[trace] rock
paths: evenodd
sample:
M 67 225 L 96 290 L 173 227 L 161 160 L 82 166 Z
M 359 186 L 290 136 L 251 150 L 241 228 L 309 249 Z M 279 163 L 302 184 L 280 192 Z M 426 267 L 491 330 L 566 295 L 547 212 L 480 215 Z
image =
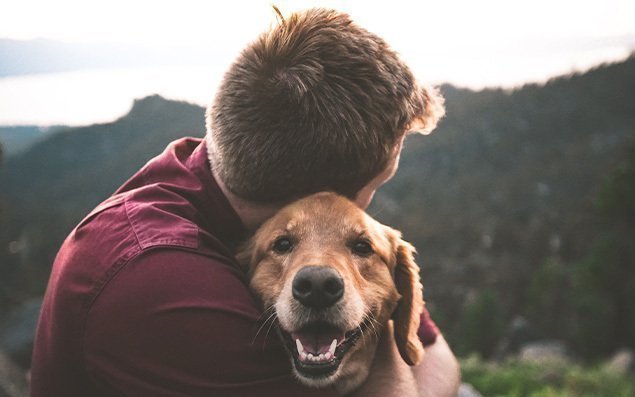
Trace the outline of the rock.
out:
M 518 355 L 519 361 L 531 363 L 556 362 L 569 361 L 565 344 L 561 341 L 557 340 L 543 340 L 524 345 L 520 350 Z
M 463 383 L 461 383 L 461 384 L 458 391 L 457 397 L 483 397 L 471 384 Z
M 494 355 L 495 359 L 501 361 L 510 356 L 516 356 L 522 347 L 538 340 L 537 333 L 527 319 L 517 314 L 508 325 L 503 336 L 496 349 Z
M 635 368 L 635 358 L 634 354 L 632 350 L 626 348 L 622 348 L 615 353 L 605 366 L 605 369 L 610 372 L 619 375 L 624 375 L 634 370 Z
M 0 397 L 26 397 L 28 394 L 28 390 L 25 372 L 18 367 L 9 357 L 9 356 L 0 349 Z

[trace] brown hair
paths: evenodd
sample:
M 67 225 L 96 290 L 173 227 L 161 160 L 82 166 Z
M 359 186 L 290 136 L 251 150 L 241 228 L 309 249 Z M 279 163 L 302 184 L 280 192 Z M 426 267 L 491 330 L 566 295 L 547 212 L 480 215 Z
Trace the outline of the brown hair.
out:
M 351 198 L 366 184 L 385 169 L 394 146 L 405 132 L 414 128 L 429 133 L 443 114 L 442 100 L 435 91 L 420 87 L 407 67 L 381 38 L 354 24 L 346 14 L 324 9 L 311 9 L 285 18 L 244 49 L 225 75 L 214 100 L 207 112 L 208 148 L 213 168 L 230 191 L 240 197 L 259 202 L 277 202 L 301 197 L 318 191 L 331 190 Z

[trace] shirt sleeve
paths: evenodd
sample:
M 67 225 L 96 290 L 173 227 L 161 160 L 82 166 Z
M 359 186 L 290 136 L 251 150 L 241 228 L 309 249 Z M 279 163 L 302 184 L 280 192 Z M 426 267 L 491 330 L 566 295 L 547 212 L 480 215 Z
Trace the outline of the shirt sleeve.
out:
M 418 331 L 418 335 L 421 341 L 424 346 L 429 346 L 435 343 L 437 337 L 440 333 L 439 329 L 431 318 L 427 309 L 424 307 L 420 317 L 420 326 Z
M 305 387 L 293 378 L 290 361 L 276 334 L 263 319 L 240 271 L 236 268 L 217 259 L 178 249 L 155 249 L 139 255 L 122 268 L 104 288 L 95 300 L 89 312 L 84 339 L 84 358 L 87 371 L 106 395 L 167 397 L 218 396 L 304 396 L 335 396 L 333 389 L 316 389 Z

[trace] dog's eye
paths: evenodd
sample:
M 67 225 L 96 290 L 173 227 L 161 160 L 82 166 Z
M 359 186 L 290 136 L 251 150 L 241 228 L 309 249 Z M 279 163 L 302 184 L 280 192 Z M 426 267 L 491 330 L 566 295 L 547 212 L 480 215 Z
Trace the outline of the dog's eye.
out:
M 374 252 L 372 247 L 370 243 L 368 241 L 364 240 L 358 240 L 353 243 L 352 247 L 352 251 L 356 254 L 360 256 L 368 256 Z
M 293 243 L 289 238 L 285 237 L 281 237 L 276 240 L 275 241 L 273 245 L 273 250 L 277 253 L 282 254 L 290 252 L 293 247 Z

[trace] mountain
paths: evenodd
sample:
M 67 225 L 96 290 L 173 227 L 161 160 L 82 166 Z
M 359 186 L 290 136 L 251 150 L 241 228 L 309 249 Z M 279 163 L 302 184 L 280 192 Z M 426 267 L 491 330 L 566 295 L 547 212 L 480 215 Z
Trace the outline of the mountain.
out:
M 465 334 L 465 325 L 459 320 L 484 292 L 493 291 L 502 316 L 525 311 L 529 284 L 536 273 L 548 261 L 555 260 L 570 265 L 583 260 L 589 253 L 603 221 L 596 208 L 597 198 L 610 175 L 623 165 L 629 149 L 635 145 L 635 92 L 627 87 L 635 87 L 635 57 L 621 63 L 601 66 L 585 73 L 554 79 L 543 86 L 530 85 L 514 90 L 486 90 L 477 92 L 444 86 L 448 116 L 431 136 L 408 138 L 397 177 L 380 191 L 372 209 L 382 221 L 398 226 L 418 248 L 429 306 L 442 318 L 448 332 L 459 338 Z M 576 282 L 573 275 L 563 288 Z M 560 336 L 544 332 L 550 337 Z
M 20 202 L 24 208 L 36 207 L 41 200 L 40 194 L 44 192 L 61 205 L 58 209 L 75 213 L 76 207 L 83 208 L 96 204 L 113 191 L 148 160 L 162 151 L 171 140 L 187 135 L 201 136 L 204 131 L 203 108 L 183 102 L 172 102 L 155 95 L 135 101 L 129 114 L 113 122 L 77 128 L 69 128 L 40 142 L 18 157 L 9 160 L 0 180 L 4 186 L 11 186 L 7 191 L 9 198 Z
M 25 150 L 39 139 L 43 137 L 46 133 L 55 131 L 64 127 L 60 126 L 55 126 L 43 128 L 38 126 L 0 126 L 0 145 L 6 157 L 11 156 Z
M 448 116 L 431 136 L 408 138 L 397 177 L 380 191 L 375 209 L 382 220 L 401 225 L 407 236 L 418 242 L 423 258 L 440 255 L 451 260 L 445 266 L 464 266 L 478 255 L 487 253 L 488 260 L 493 255 L 517 257 L 514 261 L 535 260 L 554 250 L 566 258 L 574 258 L 580 254 L 579 227 L 585 221 L 580 217 L 591 207 L 602 181 L 621 161 L 629 144 L 635 143 L 635 92 L 627 88 L 635 84 L 635 57 L 622 63 L 599 67 L 586 73 L 551 80 L 544 86 L 530 85 L 514 90 L 486 90 L 477 92 L 443 86 Z
M 0 230 L 0 262 L 4 265 L 0 271 L 9 274 L 0 274 L 0 312 L 4 303 L 18 301 L 31 294 L 41 294 L 52 260 L 63 239 L 73 226 L 93 207 L 109 195 L 148 160 L 161 152 L 169 142 L 183 136 L 202 136 L 204 132 L 204 112 L 201 107 L 183 102 L 168 101 L 158 96 L 151 96 L 136 101 L 127 115 L 111 123 L 66 129 L 41 140 L 20 155 L 8 158 L 0 171 L 0 222 L 4 225 Z
M 505 325 L 517 314 L 526 314 L 533 283 L 547 263 L 557 262 L 572 268 L 586 257 L 604 224 L 595 207 L 606 180 L 623 165 L 635 138 L 635 74 L 635 57 L 623 62 L 601 66 L 587 72 L 553 79 L 544 85 L 529 85 L 513 90 L 474 91 L 443 85 L 448 115 L 431 136 L 409 136 L 396 177 L 380 190 L 370 212 L 381 220 L 398 228 L 418 249 L 428 305 L 449 339 L 460 343 L 468 330 L 485 329 L 493 323 L 473 314 L 484 307 L 495 321 Z M 130 113 L 111 123 L 65 129 L 38 142 L 23 153 L 8 159 L 0 170 L 1 221 L 5 226 L 0 231 L 0 311 L 42 293 L 54 255 L 64 237 L 81 218 L 172 140 L 187 135 L 201 136 L 204 132 L 204 110 L 197 106 L 153 96 L 135 101 Z M 479 321 L 467 328 L 468 318 L 475 318 Z M 545 328 L 545 336 L 554 336 Z

